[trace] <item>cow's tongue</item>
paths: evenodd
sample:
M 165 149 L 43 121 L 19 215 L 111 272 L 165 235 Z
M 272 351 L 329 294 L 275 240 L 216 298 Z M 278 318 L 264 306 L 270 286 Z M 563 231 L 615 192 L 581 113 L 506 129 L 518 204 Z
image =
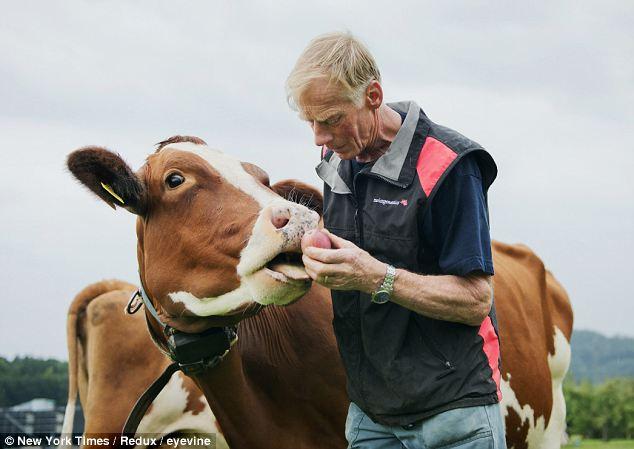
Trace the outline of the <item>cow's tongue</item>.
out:
M 309 280 L 310 278 L 306 272 L 303 266 L 295 264 L 284 263 L 282 262 L 278 262 L 267 265 L 272 270 L 281 273 L 288 278 L 294 280 Z

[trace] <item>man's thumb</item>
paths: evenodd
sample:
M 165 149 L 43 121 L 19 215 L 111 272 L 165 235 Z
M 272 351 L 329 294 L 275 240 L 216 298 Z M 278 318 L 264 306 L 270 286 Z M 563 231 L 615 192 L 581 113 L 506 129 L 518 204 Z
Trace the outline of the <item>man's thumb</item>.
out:
M 331 242 L 336 249 L 347 248 L 353 248 L 357 246 L 353 243 L 334 234 L 324 228 L 323 231 L 326 232 L 331 241 Z

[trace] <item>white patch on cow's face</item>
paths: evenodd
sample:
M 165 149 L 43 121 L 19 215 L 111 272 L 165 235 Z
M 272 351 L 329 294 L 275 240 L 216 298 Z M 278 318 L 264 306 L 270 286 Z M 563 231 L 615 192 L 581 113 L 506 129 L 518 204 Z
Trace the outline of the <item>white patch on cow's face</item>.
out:
M 277 255 L 284 252 L 299 251 L 301 238 L 306 231 L 317 227 L 319 220 L 319 214 L 301 205 L 284 199 L 260 183 L 250 174 L 246 172 L 239 160 L 207 146 L 188 142 L 178 142 L 164 147 L 193 153 L 202 158 L 228 182 L 241 191 L 253 198 L 261 207 L 259 215 L 255 222 L 248 240 L 240 255 L 237 271 L 241 281 L 240 286 L 235 290 L 218 297 L 199 298 L 186 291 L 173 292 L 168 295 L 172 301 L 181 303 L 192 313 L 199 316 L 226 315 L 243 307 L 250 302 L 255 302 L 265 305 L 272 304 L 285 305 L 302 296 L 309 289 L 309 282 L 290 279 L 281 273 L 263 267 Z M 271 218 L 273 214 L 281 211 L 288 216 L 288 224 L 279 229 L 272 225 Z
M 182 303 L 187 310 L 196 315 L 201 316 L 207 316 L 226 315 L 252 302 L 252 296 L 248 288 L 241 284 L 237 289 L 217 297 L 205 298 L 199 298 L 188 292 L 184 291 L 169 293 L 170 299 L 175 303 Z
M 254 301 L 263 305 L 275 304 L 280 305 L 286 305 L 302 296 L 310 286 L 310 281 L 306 274 L 306 280 L 293 280 L 280 273 L 268 269 L 264 266 L 278 254 L 286 252 L 299 252 L 301 247 L 301 239 L 306 231 L 317 228 L 319 216 L 316 212 L 295 203 L 279 199 L 262 210 L 253 227 L 251 236 L 241 254 L 237 272 L 241 279 L 241 283 L 248 288 Z M 271 213 L 283 211 L 289 218 L 288 224 L 281 229 L 276 229 L 271 222 Z
M 181 432 L 189 434 L 205 436 L 213 433 L 216 437 L 216 448 L 228 449 L 228 445 L 218 426 L 216 419 L 205 398 L 201 393 L 199 400 L 205 404 L 203 410 L 195 415 L 192 411 L 186 410 L 189 391 L 185 388 L 182 373 L 175 373 L 170 380 L 153 402 L 151 410 L 142 419 L 137 430 L 137 435 L 152 437 L 165 435 L 174 432 Z
M 280 200 L 279 196 L 259 183 L 253 176 L 245 171 L 241 163 L 238 159 L 226 154 L 219 150 L 210 148 L 207 145 L 197 144 L 190 142 L 178 142 L 167 146 L 164 148 L 172 148 L 177 150 L 190 152 L 197 155 L 209 163 L 224 179 L 259 203 L 261 207 L 266 207 L 271 201 Z
M 523 423 L 528 423 L 528 430 L 526 439 L 528 449 L 538 449 L 560 448 L 566 427 L 566 408 L 563 393 L 562 384 L 570 363 L 570 345 L 561 330 L 554 326 L 554 339 L 555 355 L 548 354 L 548 363 L 551 373 L 553 405 L 549 422 L 546 427 L 544 416 L 539 416 L 536 420 L 534 410 L 527 404 L 521 406 L 511 386 L 512 380 L 510 373 L 507 380 L 501 378 L 502 410 L 504 420 L 508 415 L 508 409 L 513 409 L 518 415 Z

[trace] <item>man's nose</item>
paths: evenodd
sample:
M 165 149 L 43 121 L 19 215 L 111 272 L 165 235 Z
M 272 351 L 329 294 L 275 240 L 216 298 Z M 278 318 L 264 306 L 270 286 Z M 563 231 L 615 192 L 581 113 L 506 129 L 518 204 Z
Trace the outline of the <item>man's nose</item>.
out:
M 315 144 L 320 147 L 326 145 L 331 142 L 333 137 L 331 133 L 325 129 L 323 126 L 316 122 L 313 125 L 313 129 L 315 140 Z

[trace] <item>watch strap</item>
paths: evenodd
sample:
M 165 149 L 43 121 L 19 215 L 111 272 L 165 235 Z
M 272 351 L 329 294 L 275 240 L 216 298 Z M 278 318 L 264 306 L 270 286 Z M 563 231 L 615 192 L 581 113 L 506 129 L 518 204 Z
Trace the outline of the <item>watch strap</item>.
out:
M 396 274 L 396 268 L 390 264 L 386 264 L 386 274 L 382 283 L 377 290 L 373 292 L 371 300 L 373 302 L 381 304 L 387 302 L 391 296 L 393 291 L 395 278 Z M 381 300 L 379 299 L 379 295 L 384 298 Z

